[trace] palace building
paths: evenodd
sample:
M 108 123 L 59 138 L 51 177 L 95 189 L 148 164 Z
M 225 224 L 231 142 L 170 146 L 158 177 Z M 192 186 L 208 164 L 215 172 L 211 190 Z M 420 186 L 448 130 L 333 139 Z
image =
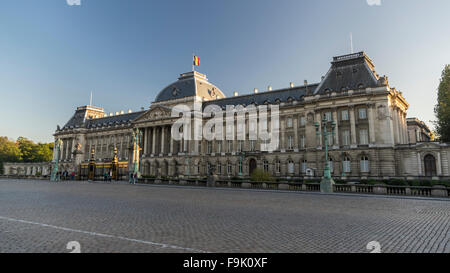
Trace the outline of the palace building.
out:
M 363 52 L 333 58 L 330 69 L 318 84 L 305 81 L 303 85 L 274 90 L 270 87 L 265 91 L 254 90 L 252 94 L 226 97 L 222 91 L 208 80 L 207 76 L 195 71 L 182 74 L 177 80 L 161 90 L 148 109 L 137 112 L 106 114 L 104 109 L 92 106 L 77 107 L 74 116 L 61 128 L 57 128 L 54 137 L 62 141 L 59 169 L 74 172 L 83 179 L 91 175 L 101 176 L 105 171 L 115 166 L 118 178 L 126 179 L 135 162 L 139 162 L 140 173 L 144 176 L 167 177 L 205 177 L 212 166 L 219 177 L 226 178 L 241 176 L 247 177 L 256 169 L 264 170 L 275 177 L 292 178 L 307 178 L 323 176 L 325 158 L 323 138 L 316 136 L 316 121 L 320 125 L 323 118 L 336 123 L 334 131 L 327 140 L 332 177 L 352 179 L 386 179 L 391 178 L 426 179 L 450 179 L 450 145 L 431 141 L 431 130 L 417 118 L 407 118 L 408 104 L 402 92 L 390 86 L 387 77 L 378 75 L 372 60 Z M 201 110 L 211 104 L 225 109 L 227 105 L 241 106 L 279 105 L 280 141 L 278 148 L 273 151 L 263 151 L 261 140 L 174 140 L 171 136 L 171 128 L 178 118 L 171 115 L 174 105 L 184 104 L 193 108 L 194 103 L 201 103 Z M 132 131 L 137 128 L 143 133 L 139 145 L 133 145 Z M 200 119 L 203 124 L 208 120 L 194 112 L 191 120 Z M 250 126 L 246 115 L 246 127 Z

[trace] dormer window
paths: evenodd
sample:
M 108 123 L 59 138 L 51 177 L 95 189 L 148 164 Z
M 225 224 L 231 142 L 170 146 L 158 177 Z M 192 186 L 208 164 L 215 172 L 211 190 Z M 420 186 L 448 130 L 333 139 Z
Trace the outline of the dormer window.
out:
M 360 83 L 358 86 L 358 89 L 363 89 L 364 88 L 364 84 Z

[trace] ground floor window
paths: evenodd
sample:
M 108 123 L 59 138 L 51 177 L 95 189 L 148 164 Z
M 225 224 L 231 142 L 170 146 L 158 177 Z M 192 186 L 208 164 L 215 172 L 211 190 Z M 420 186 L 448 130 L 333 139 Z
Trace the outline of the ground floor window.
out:
M 263 167 L 265 172 L 269 172 L 269 164 L 267 160 L 266 159 L 263 163 Z
M 351 167 L 350 158 L 346 156 L 345 156 L 343 160 L 343 172 L 346 173 L 350 173 L 351 171 Z
M 362 172 L 367 172 L 365 173 L 369 172 L 369 158 L 366 156 L 362 156 L 361 159 L 360 163 L 361 171 Z
M 294 162 L 290 160 L 288 163 L 288 172 L 289 174 L 293 174 L 294 172 Z

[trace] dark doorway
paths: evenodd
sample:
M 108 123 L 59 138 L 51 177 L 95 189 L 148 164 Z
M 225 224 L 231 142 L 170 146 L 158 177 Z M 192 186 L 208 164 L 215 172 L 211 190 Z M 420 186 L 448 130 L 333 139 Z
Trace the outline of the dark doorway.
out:
M 250 176 L 253 172 L 257 167 L 257 163 L 255 159 L 250 159 L 249 164 L 249 170 Z
M 436 170 L 436 161 L 434 156 L 429 154 L 425 156 L 424 161 L 425 171 L 425 175 L 429 177 L 435 176 L 437 175 Z

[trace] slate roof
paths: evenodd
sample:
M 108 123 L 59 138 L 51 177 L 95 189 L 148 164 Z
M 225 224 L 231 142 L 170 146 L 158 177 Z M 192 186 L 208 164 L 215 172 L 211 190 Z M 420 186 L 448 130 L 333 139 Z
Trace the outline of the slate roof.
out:
M 374 69 L 374 65 L 368 56 L 363 51 L 358 53 L 334 57 L 331 63 L 331 67 L 315 92 L 315 94 L 322 94 L 330 92 L 337 92 L 349 90 L 354 90 L 380 86 L 384 81 L 384 77 L 380 78 Z
M 225 97 L 219 88 L 218 88 L 208 81 L 205 75 L 195 71 L 181 74 L 177 81 L 169 85 L 162 90 L 156 97 L 155 102 L 171 100 L 187 97 L 199 96 L 204 98 L 208 100 L 213 99 L 217 96 L 221 98 Z
M 125 124 L 132 121 L 144 113 L 146 111 L 141 111 L 137 112 L 123 114 L 92 119 L 88 119 L 84 120 L 84 113 L 79 113 L 77 111 L 62 129 L 79 128 L 91 128 L 107 126 Z
M 140 112 L 136 112 L 124 114 L 119 115 L 109 116 L 102 118 L 91 119 L 86 121 L 86 128 L 100 127 L 105 126 L 118 125 L 127 123 L 131 122 L 144 113 L 146 112 L 144 111 L 138 111 Z
M 318 84 L 311 84 L 306 86 L 301 86 L 289 88 L 263 92 L 251 94 L 232 97 L 216 100 L 205 102 L 203 104 L 203 109 L 207 106 L 212 104 L 217 105 L 223 108 L 227 105 L 242 105 L 244 106 L 252 104 L 261 105 L 266 104 L 264 103 L 274 104 L 278 102 L 287 102 L 291 99 L 299 101 L 303 101 L 303 97 L 306 95 L 307 91 L 312 93 L 317 88 Z

